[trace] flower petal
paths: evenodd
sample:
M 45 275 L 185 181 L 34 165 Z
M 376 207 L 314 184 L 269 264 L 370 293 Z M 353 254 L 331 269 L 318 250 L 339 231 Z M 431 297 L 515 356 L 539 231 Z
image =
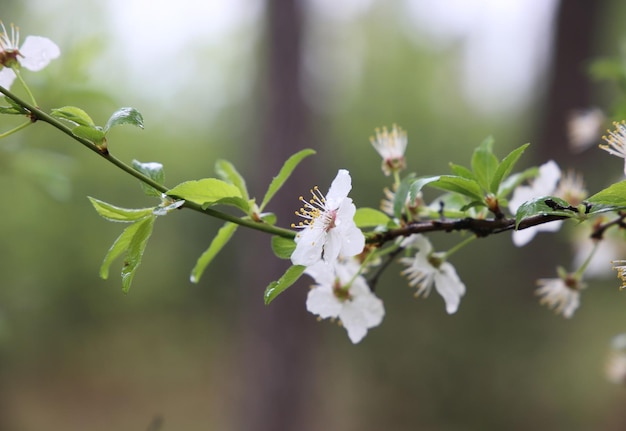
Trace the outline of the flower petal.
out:
M 16 76 L 14 72 L 11 68 L 3 67 L 5 68 L 0 69 L 0 86 L 1 86 L 9 90 Z
M 348 171 L 344 169 L 341 169 L 333 181 L 326 196 L 326 205 L 328 209 L 337 209 L 343 200 L 346 198 L 352 187 L 351 182 L 351 178 Z
M 296 236 L 296 247 L 291 256 L 291 260 L 294 265 L 310 266 L 320 261 L 322 257 L 322 253 L 325 241 L 325 234 L 322 230 L 311 227 L 308 227 Z
M 58 46 L 48 38 L 37 36 L 28 36 L 25 40 L 19 51 L 22 57 L 20 57 L 19 61 L 22 66 L 32 71 L 38 71 L 46 67 L 50 61 L 60 56 L 60 50 Z
M 437 291 L 443 298 L 446 304 L 446 310 L 448 314 L 454 314 L 457 310 L 460 303 L 460 298 L 464 295 L 466 288 L 458 276 L 453 266 L 449 262 L 445 262 L 440 265 L 439 271 L 435 274 L 435 287 Z
M 344 303 L 339 315 L 342 323 L 346 329 L 349 337 L 354 344 L 359 343 L 367 333 L 368 329 L 377 326 L 381 323 L 384 316 L 384 307 L 382 301 L 373 294 L 365 282 L 362 278 L 357 278 L 350 289 L 353 299 Z
M 518 247 L 524 246 L 530 242 L 538 232 L 555 232 L 559 230 L 563 222 L 562 220 L 555 221 L 535 226 L 522 230 L 514 231 L 512 236 L 514 245 Z
M 335 296 L 330 286 L 314 286 L 309 292 L 307 296 L 306 305 L 307 310 L 312 313 L 318 315 L 322 318 L 333 318 L 338 317 L 340 312 L 342 309 L 342 304 Z

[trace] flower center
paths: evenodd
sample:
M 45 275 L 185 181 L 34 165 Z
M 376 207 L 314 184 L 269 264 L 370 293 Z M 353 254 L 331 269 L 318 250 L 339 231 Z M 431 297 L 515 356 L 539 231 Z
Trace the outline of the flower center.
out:
M 434 254 L 430 254 L 427 259 L 428 261 L 434 268 L 439 269 L 439 268 L 444 261 L 442 258 L 433 253 Z
M 323 228 L 326 232 L 337 226 L 336 225 L 337 210 L 329 210 L 326 206 L 326 199 L 317 186 L 316 186 L 310 191 L 313 197 L 307 202 L 302 196 L 298 199 L 303 203 L 303 207 L 294 213 L 305 220 L 296 224 L 291 224 L 292 228 L 299 228 L 303 229 L 307 227 L 312 227 L 317 219 L 321 220 Z
M 12 24 L 10 25 L 11 31 L 10 36 L 2 22 L 0 22 L 0 27 L 1 31 L 0 36 L 0 65 L 7 67 L 11 67 L 17 60 L 17 58 L 20 54 L 18 49 L 19 43 L 19 29 Z
M 349 286 L 343 286 L 339 280 L 340 279 L 335 279 L 335 281 L 333 285 L 333 292 L 335 296 L 339 301 L 344 302 L 352 299 L 352 295 L 349 292 Z

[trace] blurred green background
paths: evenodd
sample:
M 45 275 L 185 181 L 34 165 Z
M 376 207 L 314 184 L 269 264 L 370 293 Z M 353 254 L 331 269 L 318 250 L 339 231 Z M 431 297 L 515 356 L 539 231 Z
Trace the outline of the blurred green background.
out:
M 191 211 L 180 211 L 159 219 L 130 294 L 120 292 L 119 261 L 107 282 L 98 277 L 99 262 L 123 226 L 101 220 L 85 196 L 132 208 L 153 205 L 136 181 L 43 123 L 0 142 L 0 178 L 3 186 L 0 273 L 0 429 L 13 431 L 52 430 L 530 430 L 622 430 L 626 424 L 624 388 L 606 382 L 604 369 L 610 338 L 626 329 L 626 298 L 618 293 L 615 273 L 591 282 L 573 319 L 568 320 L 539 305 L 534 293 L 536 278 L 555 277 L 555 265 L 570 266 L 574 254 L 563 235 L 539 235 L 528 247 L 515 249 L 507 233 L 478 241 L 454 256 L 453 263 L 468 289 L 457 314 L 447 316 L 440 296 L 417 300 L 393 264 L 377 286 L 388 312 L 383 323 L 355 347 L 340 327 L 317 319 L 305 311 L 306 282 L 294 287 L 266 308 L 262 303 L 262 291 L 286 266 L 271 259 L 268 238 L 241 230 L 196 286 L 187 281 L 194 263 L 221 224 Z M 249 181 L 250 192 L 259 198 L 286 157 L 306 146 L 319 152 L 294 173 L 294 186 L 275 198 L 282 226 L 290 225 L 298 196 L 317 183 L 325 191 L 339 167 L 351 170 L 355 205 L 377 207 L 388 180 L 379 170 L 380 160 L 368 142 L 374 128 L 397 123 L 409 133 L 408 167 L 420 175 L 447 173 L 449 161 L 466 165 L 474 148 L 488 135 L 494 135 L 499 156 L 528 141 L 533 143 L 520 162 L 521 169 L 556 157 L 562 168 L 580 169 L 591 193 L 621 175 L 620 161 L 592 149 L 575 155 L 568 150 L 564 122 L 570 110 L 612 104 L 612 88 L 592 83 L 585 72 L 594 57 L 619 54 L 626 11 L 621 1 L 428 1 L 332 0 L 140 1 L 80 2 L 76 1 L 2 0 L 2 21 L 19 25 L 21 33 L 48 36 L 61 47 L 62 56 L 41 73 L 23 73 L 44 110 L 69 104 L 84 108 L 101 125 L 118 106 L 134 106 L 144 115 L 146 129 L 116 128 L 109 137 L 110 151 L 125 161 L 158 161 L 165 165 L 166 184 L 212 176 L 215 159 L 228 158 Z M 440 250 L 459 241 L 455 234 L 434 234 L 431 239 Z M 8 130 L 17 119 L 1 117 L 0 130 Z

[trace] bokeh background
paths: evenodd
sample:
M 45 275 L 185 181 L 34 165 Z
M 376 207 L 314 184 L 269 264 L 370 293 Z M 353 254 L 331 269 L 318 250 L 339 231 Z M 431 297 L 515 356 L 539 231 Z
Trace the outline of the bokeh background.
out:
M 542 234 L 522 250 L 513 247 L 509 233 L 478 241 L 454 255 L 453 263 L 469 289 L 457 314 L 448 316 L 438 295 L 416 300 L 395 264 L 383 275 L 377 291 L 386 304 L 386 320 L 355 347 L 342 329 L 305 312 L 306 281 L 292 288 L 267 307 L 262 302 L 263 289 L 288 266 L 271 256 L 268 237 L 241 230 L 196 286 L 188 281 L 191 268 L 221 224 L 197 213 L 181 211 L 159 219 L 130 294 L 121 293 L 118 262 L 109 281 L 98 278 L 99 262 L 124 226 L 104 221 L 94 212 L 86 195 L 131 208 L 152 205 L 135 180 L 42 123 L 0 142 L 0 179 L 3 191 L 0 230 L 0 430 L 158 430 L 622 430 L 626 425 L 625 388 L 607 382 L 604 369 L 611 338 L 626 329 L 626 301 L 607 260 L 607 277 L 590 281 L 580 308 L 569 321 L 539 305 L 534 293 L 536 278 L 555 276 L 555 265 L 570 267 L 575 252 L 566 240 L 568 228 L 558 235 Z M 339 168 L 350 169 L 356 206 L 377 207 L 388 180 L 379 170 L 380 160 L 368 142 L 375 128 L 396 123 L 409 132 L 408 168 L 421 175 L 447 173 L 449 161 L 467 165 L 473 149 L 488 135 L 494 135 L 499 156 L 526 142 L 533 143 L 518 165 L 521 169 L 555 158 L 562 167 L 581 171 L 591 192 L 621 177 L 621 163 L 594 148 L 577 154 L 569 150 L 565 125 L 571 111 L 595 105 L 609 109 L 616 89 L 592 81 L 587 72 L 593 58 L 621 55 L 626 9 L 620 0 L 393 0 L 290 0 L 168 1 L 126 0 L 96 1 L 1 0 L 0 20 L 18 24 L 23 38 L 30 33 L 51 37 L 63 52 L 43 73 L 24 73 L 42 108 L 79 105 L 101 124 L 120 106 L 133 106 L 144 114 L 146 130 L 120 127 L 110 132 L 110 150 L 122 160 L 158 161 L 165 165 L 167 185 L 214 175 L 214 162 L 221 157 L 232 161 L 245 176 L 252 195 L 260 197 L 286 157 L 307 146 L 319 152 L 304 162 L 274 201 L 282 226 L 291 224 L 298 197 L 316 184 L 325 190 Z M 434 234 L 431 239 L 440 250 L 459 241 L 455 234 Z M 1 117 L 0 130 L 8 130 L 16 119 Z

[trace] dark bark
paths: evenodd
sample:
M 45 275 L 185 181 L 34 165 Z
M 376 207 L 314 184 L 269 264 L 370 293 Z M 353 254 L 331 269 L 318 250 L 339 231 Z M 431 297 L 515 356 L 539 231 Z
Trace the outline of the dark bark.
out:
M 566 121 L 573 110 L 588 108 L 593 103 L 592 94 L 592 85 L 587 71 L 589 62 L 596 56 L 595 43 L 600 14 L 607 4 L 604 0 L 591 1 L 585 0 L 562 0 L 559 5 L 556 17 L 552 59 L 546 97 L 539 127 L 539 135 L 535 145 L 539 150 L 540 159 L 544 161 L 551 159 L 557 160 L 561 164 L 572 162 L 573 156 L 568 150 L 568 142 L 566 132 Z
M 269 247 L 270 243 L 268 235 L 250 234 L 246 237 L 245 273 L 241 275 L 242 322 L 240 346 L 236 353 L 241 364 L 238 371 L 242 384 L 240 402 L 235 413 L 238 430 L 268 431 L 305 429 L 307 409 L 311 407 L 309 388 L 313 377 L 311 360 L 313 348 L 310 331 L 316 319 L 305 311 L 306 290 L 304 283 L 293 286 L 268 306 L 263 305 L 263 289 L 271 281 L 280 277 L 289 264 L 274 257 Z M 250 151 L 255 159 L 251 177 L 258 179 L 251 184 L 267 184 L 290 155 L 310 145 L 308 133 L 309 113 L 302 98 L 300 81 L 302 17 L 298 0 L 274 0 L 267 3 L 267 53 L 264 76 L 260 78 L 261 102 L 258 110 L 262 131 L 255 151 Z M 294 212 L 299 204 L 298 197 L 309 188 L 307 169 L 308 162 L 300 165 L 290 180 L 272 201 L 271 210 L 277 213 L 280 224 L 285 226 L 294 221 Z M 257 189 L 257 196 L 265 191 Z

